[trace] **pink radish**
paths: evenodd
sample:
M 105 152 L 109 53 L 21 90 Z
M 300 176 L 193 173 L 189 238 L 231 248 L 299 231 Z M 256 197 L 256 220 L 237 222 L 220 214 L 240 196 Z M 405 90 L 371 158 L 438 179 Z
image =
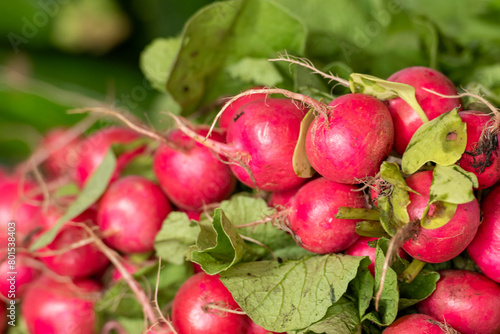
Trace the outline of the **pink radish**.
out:
M 424 314 L 411 314 L 399 318 L 383 331 L 383 334 L 440 334 L 453 333 L 448 330 L 449 326 L 445 325 L 445 324 L 438 321 L 432 317 Z
M 292 211 L 289 217 L 291 229 L 303 248 L 315 253 L 322 254 L 339 252 L 344 250 L 356 242 L 359 237 L 355 230 L 357 220 L 339 219 L 335 218 L 339 207 L 344 206 L 358 208 L 365 208 L 365 201 L 362 192 L 357 191 L 357 186 L 341 184 L 324 178 L 319 178 L 309 182 L 300 189 L 292 201 Z
M 500 283 L 500 183 L 490 191 L 481 201 L 481 207 L 483 215 L 483 220 L 476 235 L 467 250 L 471 257 L 485 275 L 496 282 Z
M 47 277 L 42 277 L 34 283 L 26 293 L 23 302 L 21 310 L 24 319 L 31 334 L 45 334 L 49 333 L 58 334 L 64 334 L 68 333 L 77 334 L 96 334 L 97 318 L 94 310 L 94 306 L 97 296 L 95 294 L 101 290 L 100 285 L 94 281 L 88 280 L 69 282 L 62 282 L 56 281 Z
M 77 148 L 78 152 L 78 160 L 75 172 L 75 179 L 82 188 L 88 179 L 102 162 L 107 151 L 115 144 L 124 144 L 131 143 L 141 137 L 137 133 L 127 128 L 111 127 L 96 132 L 86 139 L 81 141 Z M 117 157 L 117 167 L 113 179 L 118 178 L 119 174 L 128 163 L 146 148 L 142 146 L 124 153 Z
M 156 152 L 154 160 L 154 171 L 161 187 L 172 202 L 180 208 L 194 211 L 201 210 L 204 205 L 222 201 L 228 197 L 234 189 L 236 181 L 227 163 L 223 162 L 212 152 L 201 144 L 196 142 L 179 130 L 175 130 L 168 135 L 167 139 L 170 145 L 161 145 Z M 212 132 L 211 139 L 220 142 L 224 142 L 224 137 L 216 132 Z M 204 137 L 208 133 L 208 129 L 197 129 L 196 133 Z
M 9 237 L 8 232 L 15 230 L 15 237 L 17 245 L 22 245 L 29 240 L 26 240 L 35 233 L 41 230 L 40 215 L 41 202 L 37 205 L 36 201 L 42 199 L 39 195 L 30 198 L 29 193 L 37 190 L 37 185 L 29 180 L 25 180 L 23 185 L 19 177 L 10 177 L 0 185 L 0 245 L 7 245 L 7 241 Z
M 490 115 L 479 111 L 463 111 L 458 113 L 467 126 L 467 142 L 465 151 L 460 160 L 459 165 L 465 170 L 473 173 L 477 176 L 479 185 L 478 189 L 482 189 L 490 187 L 500 180 L 500 134 L 492 134 L 485 130 L 493 121 Z M 478 146 L 481 138 L 483 136 L 484 147 Z
M 476 234 L 480 221 L 480 214 L 479 205 L 476 199 L 468 203 L 459 204 L 455 213 L 449 222 L 443 226 L 435 229 L 428 229 L 424 228 L 419 224 L 429 199 L 430 188 L 433 176 L 431 171 L 423 171 L 412 175 L 406 181 L 407 185 L 421 195 L 409 192 L 410 203 L 407 208 L 411 222 L 416 222 L 416 230 L 408 241 L 403 245 L 403 249 L 411 256 L 421 261 L 431 263 L 439 263 L 450 260 L 458 255 L 465 250 Z M 428 215 L 439 214 L 440 208 L 439 203 L 433 203 L 430 207 Z
M 234 300 L 231 294 L 219 279 L 218 275 L 212 276 L 202 272 L 194 275 L 186 281 L 183 284 L 175 296 L 172 307 L 172 316 L 174 326 L 179 334 L 189 334 L 193 333 L 202 334 L 240 334 L 247 332 L 250 320 L 246 315 L 228 312 L 220 309 L 225 309 L 231 311 L 241 311 L 238 305 Z
M 50 176 L 55 177 L 65 174 L 74 172 L 78 158 L 78 146 L 82 138 L 78 137 L 71 141 L 66 142 L 65 136 L 67 136 L 67 130 L 63 128 L 55 128 L 46 134 L 41 144 L 42 149 L 50 151 L 50 153 L 47 159 L 44 163 L 44 167 Z
M 239 117 L 239 109 L 246 104 L 253 101 L 267 98 L 267 94 L 259 93 L 247 95 L 241 97 L 235 101 L 232 102 L 225 110 L 222 114 L 219 120 L 219 128 L 225 130 L 228 126 L 230 122 L 234 120 L 235 117 Z M 251 89 L 260 89 L 264 87 L 255 87 Z
M 10 256 L 4 251 L 0 253 L 0 293 L 6 298 L 13 299 L 13 297 L 18 298 L 23 298 L 25 292 L 33 281 L 39 276 L 40 272 L 37 261 L 33 259 L 31 255 L 27 253 L 18 251 L 15 255 Z M 15 270 L 12 270 L 11 264 L 11 260 L 15 260 Z M 15 280 L 8 280 L 14 276 L 15 276 Z M 15 275 L 11 273 L 15 271 Z
M 302 184 L 307 180 L 297 176 L 293 170 L 292 161 L 294 151 L 299 135 L 301 122 L 307 110 L 303 107 L 299 107 L 293 100 L 269 98 L 266 99 L 258 100 L 245 104 L 239 111 L 239 117 L 232 120 L 229 124 L 227 130 L 227 144 L 235 150 L 248 153 L 251 157 L 248 166 L 254 179 L 249 175 L 248 171 L 238 165 L 231 165 L 232 171 L 239 180 L 251 188 L 258 188 L 267 191 L 281 191 L 291 189 Z
M 461 103 L 459 98 L 443 98 L 424 90 L 424 88 L 446 95 L 457 95 L 457 90 L 451 81 L 441 73 L 430 68 L 417 66 L 403 69 L 391 75 L 387 80 L 412 85 L 415 89 L 415 97 L 430 121 L 440 115 L 460 106 Z M 403 154 L 411 138 L 415 132 L 423 123 L 417 114 L 405 101 L 400 98 L 395 98 L 387 101 L 387 105 L 393 119 L 395 132 L 394 147 L 397 153 Z
M 320 114 L 311 124 L 308 131 L 306 141 L 306 154 L 313 168 L 321 175 L 331 180 L 339 183 L 354 184 L 368 176 L 375 176 L 379 169 L 381 163 L 390 153 L 394 138 L 394 129 L 390 114 L 386 106 L 379 100 L 371 96 L 363 94 L 347 94 L 333 100 L 329 105 L 333 108 L 328 115 L 328 120 Z
M 161 227 L 163 221 L 172 210 L 172 208 L 166 197 L 158 186 L 151 181 L 143 177 L 137 176 L 127 176 L 111 184 L 103 196 L 100 202 L 97 215 L 97 222 L 103 233 L 113 233 L 104 240 L 112 247 L 126 253 L 136 253 L 153 251 L 155 238 Z
M 477 333 L 486 334 L 496 334 L 500 333 L 500 286 L 483 275 L 478 273 L 464 270 L 444 270 L 439 272 L 441 277 L 437 283 L 435 291 L 426 299 L 421 302 L 416 306 L 419 312 L 427 314 L 441 321 L 445 322 L 458 331 L 463 334 L 473 334 Z

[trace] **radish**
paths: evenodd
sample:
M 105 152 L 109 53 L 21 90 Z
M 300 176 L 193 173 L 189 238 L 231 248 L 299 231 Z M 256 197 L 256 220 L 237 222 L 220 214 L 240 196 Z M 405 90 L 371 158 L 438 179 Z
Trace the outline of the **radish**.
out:
M 365 208 L 365 201 L 362 192 L 356 192 L 357 188 L 356 186 L 337 183 L 325 178 L 319 178 L 309 182 L 298 191 L 291 204 L 292 210 L 289 217 L 290 227 L 302 247 L 312 252 L 320 254 L 333 253 L 343 251 L 353 244 L 359 237 L 354 229 L 358 220 L 340 219 L 335 218 L 339 207 L 344 206 L 358 208 Z
M 28 238 L 41 229 L 40 216 L 40 206 L 36 206 L 36 200 L 40 200 L 40 196 L 30 197 L 26 197 L 31 191 L 36 191 L 37 185 L 29 180 L 25 180 L 22 186 L 21 181 L 18 177 L 11 177 L 4 181 L 0 186 L 0 245 L 7 245 L 8 238 L 12 237 L 7 233 L 15 230 L 15 238 L 17 245 L 24 245 Z M 14 221 L 15 227 L 9 222 Z M 31 202 L 35 199 L 35 203 Z
M 39 251 L 39 259 L 51 270 L 60 275 L 75 278 L 84 278 L 98 273 L 104 269 L 109 263 L 107 258 L 92 242 L 77 248 L 71 249 L 71 247 L 81 241 L 89 238 L 88 233 L 80 226 L 70 225 L 73 223 L 84 223 L 90 226 L 94 224 L 96 217 L 96 211 L 92 209 L 88 209 L 70 222 L 66 222 L 55 238 L 50 244 Z M 54 206 L 50 206 L 45 214 L 43 220 L 47 229 L 51 228 L 64 213 Z
M 467 250 L 470 256 L 478 266 L 484 275 L 497 282 L 500 283 L 500 183 L 488 193 L 481 202 L 481 207 L 483 215 L 483 220 L 476 235 Z
M 486 334 L 496 334 L 500 333 L 500 286 L 483 275 L 478 273 L 464 270 L 444 270 L 439 272 L 441 277 L 437 283 L 435 291 L 426 299 L 417 304 L 417 308 L 419 312 L 427 314 L 441 321 L 445 322 L 463 334 L 473 334 L 477 333 Z
M 96 333 L 97 318 L 94 309 L 96 295 L 101 289 L 99 284 L 90 280 L 77 281 L 73 282 L 57 281 L 51 279 L 47 277 L 42 277 L 34 283 L 26 293 L 23 302 L 21 309 L 23 317 L 31 334 L 64 334 L 68 333 L 77 334 L 92 334 Z
M 255 93 L 249 95 L 243 96 L 238 99 L 230 104 L 225 110 L 222 114 L 219 120 L 219 128 L 225 130 L 226 130 L 230 122 L 234 120 L 235 117 L 239 117 L 239 109 L 246 104 L 256 100 L 259 100 L 267 98 L 267 94 L 259 93 Z M 252 89 L 260 89 L 264 87 L 253 87 Z
M 297 187 L 288 190 L 275 192 L 271 193 L 271 194 L 268 201 L 268 206 L 272 207 L 281 208 L 285 208 L 290 207 L 293 198 L 300 189 L 302 187 Z
M 352 184 L 359 183 L 362 178 L 373 176 L 379 171 L 380 165 L 384 158 L 388 156 L 392 148 L 394 137 L 394 129 L 390 114 L 384 103 L 371 96 L 363 94 L 347 94 L 333 100 L 329 105 L 333 108 L 328 115 L 328 119 L 322 116 L 317 117 L 311 124 L 307 133 L 306 142 L 306 154 L 313 168 L 321 175 L 333 181 L 340 183 Z
M 37 264 L 30 254 L 19 251 L 17 251 L 15 255 L 15 270 L 12 270 L 9 260 L 12 262 L 13 256 L 9 257 L 6 251 L 2 251 L 0 254 L 0 293 L 6 298 L 12 299 L 15 298 L 23 298 L 25 292 L 33 281 L 39 276 L 40 272 L 36 265 Z M 13 277 L 12 276 L 14 271 L 15 281 L 8 280 Z M 15 286 L 11 286 L 13 282 Z
M 64 137 L 68 135 L 66 129 L 62 128 L 55 128 L 47 133 L 41 143 L 41 148 L 50 152 L 50 153 L 43 165 L 50 176 L 55 177 L 72 172 L 76 166 L 78 158 L 78 146 L 82 138 L 78 137 L 68 142 Z
M 258 325 L 252 321 L 248 330 L 246 333 L 247 334 L 286 334 L 284 333 L 272 332 L 267 330 L 264 328 Z
M 467 126 L 467 142 L 465 151 L 460 160 L 459 165 L 465 170 L 473 173 L 477 176 L 479 185 L 478 189 L 482 189 L 490 187 L 500 180 L 500 134 L 494 134 L 485 129 L 494 121 L 489 114 L 478 111 L 463 111 L 459 113 L 462 120 Z
M 412 257 L 424 262 L 433 263 L 440 263 L 450 260 L 458 255 L 465 250 L 476 234 L 480 221 L 480 214 L 479 205 L 476 199 L 468 203 L 458 205 L 455 213 L 449 222 L 443 226 L 435 229 L 427 229 L 422 227 L 419 223 L 429 200 L 429 195 L 432 178 L 432 171 L 423 171 L 412 175 L 406 181 L 407 185 L 421 195 L 409 192 L 410 203 L 407 208 L 411 222 L 416 222 L 415 230 L 412 234 L 411 238 L 403 245 L 403 249 Z M 430 205 L 428 216 L 431 217 L 435 214 L 439 215 L 441 207 L 438 201 Z
M 250 323 L 250 319 L 244 314 L 236 314 L 232 312 L 240 310 L 238 305 L 234 300 L 231 294 L 222 283 L 217 275 L 211 276 L 202 272 L 194 275 L 184 282 L 174 298 L 172 306 L 172 317 L 174 326 L 179 334 L 189 334 L 193 333 L 202 334 L 241 334 L 246 332 Z
M 454 333 L 455 331 L 449 329 L 449 326 L 445 325 L 445 324 L 438 321 L 432 317 L 424 314 L 411 314 L 399 318 L 383 331 L 384 334 L 437 334 Z
M 83 187 L 88 179 L 92 174 L 96 170 L 103 160 L 107 151 L 115 144 L 125 144 L 130 143 L 140 138 L 137 133 L 127 128 L 111 127 L 96 132 L 86 139 L 81 141 L 78 147 L 78 160 L 75 171 L 75 177 L 78 184 Z M 117 157 L 117 165 L 115 173 L 112 180 L 116 180 L 123 169 L 131 160 L 144 151 L 145 147 L 142 146 L 124 153 Z
M 175 130 L 168 135 L 167 139 L 170 145 L 165 144 L 160 146 L 155 154 L 153 168 L 160 185 L 170 200 L 178 207 L 187 210 L 198 211 L 202 209 L 203 205 L 219 202 L 227 198 L 235 188 L 236 181 L 228 165 L 219 158 L 207 148 L 192 139 L 179 130 Z M 224 136 L 216 132 L 212 132 L 211 139 L 220 142 L 224 142 Z M 208 133 L 208 129 L 199 129 L 195 132 L 203 137 Z
M 99 204 L 97 216 L 97 222 L 102 232 L 113 234 L 104 240 L 112 247 L 126 253 L 136 253 L 153 251 L 155 238 L 161 227 L 163 221 L 172 210 L 170 203 L 159 187 L 151 181 L 141 176 L 127 176 L 111 184 L 103 196 Z
M 441 73 L 430 68 L 414 66 L 403 69 L 391 75 L 387 80 L 412 85 L 415 89 L 415 95 L 418 102 L 427 116 L 429 121 L 455 108 L 460 108 L 461 103 L 459 98 L 443 98 L 424 90 L 424 88 L 446 95 L 457 95 L 457 90 L 451 81 Z M 397 153 L 403 154 L 411 138 L 415 132 L 423 123 L 417 114 L 405 101 L 400 98 L 395 98 L 387 101 L 387 105 L 393 119 L 395 132 L 394 143 L 394 148 Z
M 365 237 L 361 236 L 355 243 L 345 250 L 345 255 L 358 256 L 368 256 L 371 261 L 370 265 L 367 268 L 374 277 L 375 274 L 375 260 L 376 244 L 370 246 L 371 242 L 375 243 L 380 238 L 369 237 Z M 401 249 L 399 249 L 398 254 L 401 258 L 408 258 L 407 254 Z
M 292 161 L 294 151 L 299 135 L 301 122 L 307 110 L 291 100 L 271 98 L 258 100 L 245 104 L 240 110 L 240 116 L 229 123 L 227 130 L 227 144 L 234 150 L 248 153 L 251 157 L 248 166 L 252 176 L 250 176 L 247 170 L 238 165 L 232 164 L 231 168 L 236 177 L 243 183 L 252 188 L 257 188 L 267 191 L 281 191 L 291 189 L 304 183 L 306 179 L 298 177 L 293 170 Z

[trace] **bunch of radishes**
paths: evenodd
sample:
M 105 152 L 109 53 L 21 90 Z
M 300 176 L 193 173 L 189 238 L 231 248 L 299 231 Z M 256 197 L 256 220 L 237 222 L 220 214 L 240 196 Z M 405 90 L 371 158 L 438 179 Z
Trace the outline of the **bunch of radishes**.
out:
M 4 297 L 18 299 L 22 317 L 30 333 L 65 333 L 126 332 L 121 326 L 110 321 L 103 325 L 98 322 L 94 307 L 104 290 L 121 280 L 125 281 L 144 308 L 146 333 L 266 333 L 240 307 L 218 276 L 199 272 L 183 283 L 166 312 L 152 303 L 154 296 L 146 292 L 131 274 L 156 261 L 155 239 L 165 219 L 174 211 L 184 211 L 195 222 L 208 215 L 238 189 L 253 189 L 255 196 L 266 198 L 279 212 L 262 220 L 291 234 L 298 244 L 310 252 L 318 254 L 341 253 L 375 259 L 374 243 L 382 236 L 393 237 L 385 265 L 389 267 L 395 253 L 411 262 L 408 272 L 410 281 L 426 263 L 439 264 L 453 259 L 466 250 L 477 266 L 476 272 L 453 269 L 442 271 L 434 293 L 417 305 L 418 315 L 407 315 L 398 319 L 385 332 L 390 333 L 439 333 L 454 329 L 462 333 L 500 333 L 500 177 L 499 116 L 497 111 L 462 110 L 462 103 L 454 85 L 441 73 L 425 67 L 410 67 L 395 73 L 386 80 L 355 74 L 340 83 L 350 87 L 352 92 L 335 98 L 328 103 L 279 89 L 257 88 L 240 94 L 224 106 L 218 128 L 188 124 L 186 120 L 175 118 L 179 127 L 162 136 L 128 120 L 129 127 L 108 127 L 84 136 L 71 130 L 58 129 L 48 133 L 34 157 L 13 171 L 0 173 L 0 211 L 1 235 L 2 251 L 0 291 Z M 9 296 L 9 253 L 14 239 L 16 244 L 15 293 Z M 142 157 L 152 157 L 153 182 L 144 171 L 135 173 L 129 167 Z M 9 221 L 15 221 L 15 235 L 9 227 Z

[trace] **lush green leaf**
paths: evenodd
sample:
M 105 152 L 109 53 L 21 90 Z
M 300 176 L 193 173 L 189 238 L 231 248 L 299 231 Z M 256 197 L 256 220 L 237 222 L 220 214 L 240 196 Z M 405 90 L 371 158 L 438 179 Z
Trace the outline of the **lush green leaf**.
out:
M 212 224 L 204 224 L 200 221 L 200 226 L 201 230 L 197 240 L 196 245 L 192 247 L 189 256 L 192 261 L 199 264 L 206 273 L 213 275 L 225 270 L 243 260 L 249 249 L 238 233 L 236 229 L 226 216 L 223 210 L 219 208 L 214 211 Z
M 197 222 L 193 221 L 190 221 L 186 213 L 174 211 L 170 213 L 163 223 L 161 229 L 158 233 L 155 240 L 155 248 L 156 254 L 168 262 L 181 265 L 185 260 L 186 254 L 190 247 L 194 245 L 200 232 L 200 228 Z
M 437 281 L 438 281 L 440 276 L 437 272 L 424 269 L 409 283 L 404 282 L 406 281 L 399 281 L 399 293 L 400 291 L 399 309 L 406 308 L 413 305 L 426 298 L 435 290 Z
M 412 174 L 427 162 L 431 161 L 443 166 L 453 165 L 461 156 L 464 153 L 467 139 L 466 132 L 466 125 L 457 114 L 457 108 L 426 123 L 419 127 L 413 136 L 402 158 L 402 171 L 407 174 Z
M 326 314 L 330 306 L 337 302 L 346 291 L 349 283 L 356 275 L 359 266 L 363 258 L 336 254 L 329 254 L 280 263 L 276 261 L 262 261 L 240 264 L 221 273 L 221 280 L 230 291 L 238 304 L 256 323 L 270 330 L 279 332 L 302 329 L 322 319 Z
M 361 334 L 361 326 L 359 317 L 355 303 L 345 298 L 342 298 L 328 309 L 327 313 L 323 319 L 316 323 L 299 332 L 300 333 L 337 334 Z

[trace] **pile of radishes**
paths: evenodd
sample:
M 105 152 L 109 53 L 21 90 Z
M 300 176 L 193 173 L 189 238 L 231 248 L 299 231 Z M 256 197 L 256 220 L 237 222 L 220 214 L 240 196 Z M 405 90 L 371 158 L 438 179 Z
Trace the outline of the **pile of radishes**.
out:
M 368 269 L 377 279 L 375 290 L 365 303 L 377 312 L 386 273 L 397 258 L 407 264 L 400 281 L 411 282 L 425 265 L 432 264 L 440 276 L 433 293 L 409 310 L 401 310 L 393 324 L 366 326 L 359 324 L 356 332 L 379 333 L 500 333 L 500 117 L 497 109 L 466 110 L 454 84 L 440 72 L 424 67 L 409 67 L 391 75 L 387 80 L 353 74 L 349 81 L 339 81 L 353 91 L 325 102 L 284 90 L 259 87 L 239 94 L 225 105 L 216 128 L 193 124 L 174 116 L 177 127 L 162 135 L 128 120 L 125 126 L 110 126 L 85 135 L 72 129 L 56 129 L 48 133 L 31 159 L 10 170 L 0 168 L 0 194 L 1 254 L 0 291 L 6 304 L 1 306 L 1 313 L 9 312 L 10 299 L 16 298 L 17 320 L 25 322 L 29 333 L 128 333 L 112 315 L 103 320 L 98 317 L 94 306 L 108 289 L 124 281 L 144 309 L 143 333 L 254 334 L 285 328 L 288 333 L 317 333 L 311 325 L 293 329 L 276 320 L 271 327 L 246 306 L 248 301 L 234 296 L 226 286 L 231 275 L 226 269 L 250 262 L 275 261 L 278 267 L 291 259 L 333 254 L 370 258 Z M 274 255 L 262 238 L 234 235 L 262 251 L 231 258 L 227 267 L 215 271 L 192 252 L 203 253 L 202 240 L 186 241 L 186 261 L 192 260 L 194 274 L 182 284 L 168 305 L 155 304 L 155 285 L 147 292 L 137 272 L 147 266 L 158 267 L 157 238 L 160 230 L 168 232 L 167 217 L 177 211 L 185 213 L 191 222 L 230 221 L 218 207 L 239 192 L 265 200 L 273 210 L 247 226 L 266 225 L 284 232 L 306 251 L 292 257 Z M 383 272 L 374 268 L 376 245 L 380 236 L 391 240 L 385 255 Z M 439 268 L 459 256 L 472 258 L 475 270 Z M 129 168 L 142 158 L 152 162 L 141 170 Z M 240 291 L 255 283 L 250 272 L 247 280 L 241 280 Z M 9 317 L 1 315 L 0 332 L 7 332 Z M 15 271 L 9 268 L 12 250 L 15 241 Z M 228 255 L 213 252 L 216 261 L 224 262 Z M 15 290 L 13 294 L 8 278 L 15 272 Z M 15 221 L 15 234 L 8 226 Z M 225 243 L 217 233 L 217 244 Z M 328 334 L 335 330 L 322 328 Z

